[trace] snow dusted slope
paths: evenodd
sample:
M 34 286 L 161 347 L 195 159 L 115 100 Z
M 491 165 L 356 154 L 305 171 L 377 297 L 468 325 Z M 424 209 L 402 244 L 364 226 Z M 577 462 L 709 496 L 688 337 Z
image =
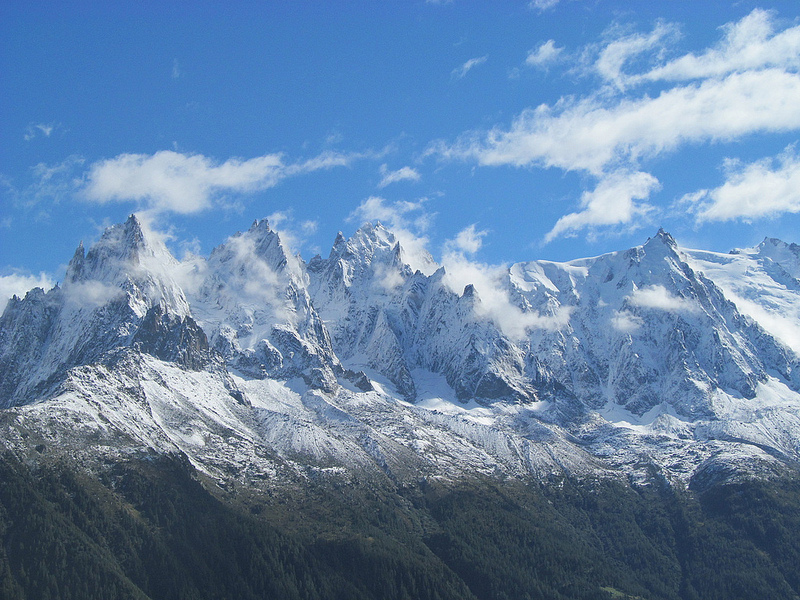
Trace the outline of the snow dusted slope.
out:
M 363 226 L 349 241 L 339 235 L 328 258 L 304 263 L 263 220 L 227 240 L 206 259 L 194 258 L 180 264 L 134 216 L 111 229 L 87 253 L 79 246 L 62 287 L 12 300 L 0 320 L 0 394 L 2 439 L 14 448 L 53 447 L 85 462 L 117 459 L 131 452 L 182 452 L 201 470 L 220 480 L 237 479 L 249 485 L 270 485 L 307 479 L 366 477 L 397 483 L 427 476 L 474 474 L 545 477 L 556 474 L 645 476 L 655 470 L 674 480 L 712 479 L 720 473 L 766 473 L 800 457 L 800 357 L 794 333 L 800 309 L 799 248 L 771 239 L 754 249 L 726 255 L 680 249 L 665 231 L 631 250 L 566 263 L 524 262 L 458 290 L 448 270 L 416 255 L 413 269 L 396 237 L 380 224 Z

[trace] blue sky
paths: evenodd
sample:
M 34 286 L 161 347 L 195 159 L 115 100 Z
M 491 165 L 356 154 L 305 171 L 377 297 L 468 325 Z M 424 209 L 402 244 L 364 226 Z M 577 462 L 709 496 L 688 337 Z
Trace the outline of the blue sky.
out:
M 0 289 L 1 296 L 57 281 L 79 241 L 91 244 L 104 228 L 138 211 L 154 229 L 166 233 L 174 254 L 204 253 L 256 219 L 269 217 L 305 258 L 328 252 L 338 230 L 350 235 L 363 221 L 378 219 L 395 229 L 411 249 L 427 248 L 438 262 L 483 267 L 534 259 L 569 260 L 641 244 L 662 225 L 684 246 L 722 251 L 756 244 L 767 235 L 800 243 L 800 5 L 795 2 L 631 2 L 598 0 L 338 2 L 7 2 L 0 4 Z

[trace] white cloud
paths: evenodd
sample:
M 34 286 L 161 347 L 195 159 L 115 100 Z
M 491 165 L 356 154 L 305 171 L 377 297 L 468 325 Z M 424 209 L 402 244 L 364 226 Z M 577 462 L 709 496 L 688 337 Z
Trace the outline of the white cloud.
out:
M 394 171 L 389 171 L 386 164 L 380 166 L 380 171 L 382 178 L 378 186 L 379 188 L 383 188 L 392 183 L 403 181 L 409 181 L 416 182 L 420 180 L 421 176 L 417 170 L 411 167 L 406 166 Z
M 485 63 L 489 56 L 482 56 L 484 57 L 473 58 L 468 60 L 462 65 L 453 70 L 451 74 L 455 79 L 460 79 L 466 76 L 469 71 L 475 67 Z
M 135 201 L 157 211 L 169 211 L 185 214 L 197 212 L 210 207 L 212 195 L 218 191 L 226 190 L 244 192 L 270 187 L 278 183 L 283 165 L 280 155 L 268 155 L 248 160 L 231 159 L 219 165 L 203 155 L 186 155 L 171 151 L 160 151 L 152 155 L 136 154 L 125 154 L 93 164 L 89 170 L 85 192 L 87 198 L 100 203 L 115 201 Z
M 720 77 L 736 72 L 759 70 L 765 68 L 778 68 L 796 70 L 800 65 L 800 25 L 778 31 L 775 12 L 756 9 L 739 21 L 726 24 L 721 28 L 723 35 L 718 43 L 700 53 L 689 53 L 665 62 L 664 57 L 669 49 L 679 37 L 679 29 L 676 25 L 661 22 L 648 34 L 615 35 L 612 31 L 612 40 L 602 47 L 593 66 L 601 76 L 622 88 L 644 82 L 663 81 L 679 81 Z M 651 62 L 651 69 L 638 72 L 625 72 L 624 68 L 633 58 L 646 53 L 655 54 Z
M 637 34 L 625 35 L 612 40 L 603 47 L 594 65 L 598 73 L 605 79 L 614 83 L 622 89 L 625 85 L 627 78 L 623 73 L 623 68 L 627 62 L 638 56 L 651 51 L 663 49 L 665 43 L 678 37 L 678 30 L 676 26 L 667 23 L 659 22 L 650 34 Z
M 472 224 L 458 233 L 455 238 L 446 242 L 444 246 L 446 254 L 452 252 L 459 252 L 467 254 L 475 254 L 482 247 L 483 239 L 488 233 L 486 230 L 476 231 L 476 224 Z
M 267 336 L 272 325 L 278 323 L 288 323 L 295 324 L 296 314 L 287 301 L 286 290 L 289 280 L 287 273 L 275 271 L 259 253 L 254 237 L 245 233 L 229 237 L 225 243 L 226 249 L 232 253 L 234 258 L 232 264 L 236 266 L 224 274 L 224 287 L 221 293 L 235 298 L 240 307 L 239 319 L 253 327 L 248 332 L 245 326 L 240 331 L 240 342 L 244 348 L 252 348 Z M 188 263 L 189 267 L 196 269 L 197 273 L 186 273 L 199 282 L 209 267 L 196 260 Z M 289 278 L 293 273 L 296 277 L 300 272 L 295 270 L 299 265 L 289 257 L 287 268 Z M 281 243 L 286 241 L 281 233 Z M 213 281 L 212 285 L 217 286 L 219 282 Z
M 405 281 L 402 274 L 397 270 L 380 263 L 378 263 L 373 265 L 373 269 L 377 283 L 383 291 L 389 292 L 402 285 Z
M 555 41 L 551 39 L 536 48 L 529 51 L 524 64 L 533 67 L 545 67 L 559 59 L 563 49 L 555 46 Z
M 363 201 L 348 217 L 348 221 L 370 222 L 378 221 L 389 227 L 401 245 L 404 261 L 414 269 L 429 275 L 433 273 L 438 266 L 433 260 L 428 250 L 429 239 L 423 234 L 430 225 L 433 215 L 424 210 L 425 198 L 421 199 L 415 202 L 401 201 L 391 203 L 382 197 L 372 196 Z
M 47 291 L 55 285 L 52 278 L 44 273 L 39 273 L 39 275 L 35 275 L 23 272 L 14 272 L 7 275 L 0 276 L 0 308 L 4 309 L 7 301 L 13 296 L 23 298 L 27 292 L 34 288 L 39 287 Z
M 692 301 L 673 295 L 663 285 L 653 285 L 637 289 L 627 298 L 628 303 L 633 306 L 667 311 L 670 312 L 698 312 L 699 306 Z
M 529 8 L 541 11 L 545 11 L 554 7 L 558 4 L 560 0 L 531 0 L 529 3 Z
M 122 295 L 123 291 L 118 287 L 95 280 L 82 281 L 65 284 L 64 289 L 67 302 L 77 307 L 93 309 L 102 306 L 112 300 Z
M 7 178 L 0 175 L 0 186 L 5 187 L 9 195 L 17 206 L 29 208 L 47 201 L 56 203 L 73 195 L 80 186 L 79 172 L 85 161 L 80 156 L 72 155 L 60 163 L 53 165 L 39 163 L 30 169 L 31 183 L 25 187 L 18 188 Z
M 635 315 L 628 311 L 624 310 L 622 311 L 615 311 L 615 312 L 611 319 L 611 324 L 614 329 L 626 334 L 632 334 L 639 330 L 644 323 L 643 319 Z
M 606 226 L 628 224 L 646 215 L 654 209 L 649 204 L 635 201 L 647 199 L 652 192 L 660 189 L 660 182 L 649 173 L 619 171 L 604 177 L 593 191 L 583 193 L 581 200 L 582 211 L 568 214 L 560 218 L 545 238 L 546 243 L 561 235 L 570 234 L 588 227 Z
M 344 136 L 342 132 L 337 129 L 333 129 L 327 133 L 324 141 L 326 146 L 332 146 L 340 143 L 344 141 Z
M 349 216 L 347 220 L 379 221 L 392 227 L 405 228 L 413 227 L 418 230 L 425 231 L 429 222 L 427 218 L 422 221 L 417 220 L 419 216 L 425 215 L 424 206 L 426 199 L 421 199 L 415 202 L 405 201 L 390 202 L 381 197 L 371 196 L 362 202 Z M 409 216 L 417 213 L 417 218 L 409 220 Z
M 749 220 L 774 216 L 784 213 L 800 213 L 800 158 L 791 147 L 778 157 L 765 159 L 748 164 L 743 164 L 738 161 L 729 161 L 726 168 L 727 179 L 723 185 L 711 190 L 704 190 L 684 196 L 684 202 L 695 205 L 694 210 L 698 222 L 713 221 L 727 221 L 736 219 Z
M 181 77 L 182 73 L 179 63 L 177 58 L 173 59 L 171 75 L 172 79 L 177 79 Z
M 490 320 L 507 336 L 515 340 L 523 339 L 534 329 L 556 330 L 567 327 L 572 310 L 570 307 L 560 307 L 548 314 L 525 311 L 511 301 L 509 293 L 509 271 L 507 265 L 489 265 L 472 260 L 467 256 L 473 254 L 481 248 L 486 231 L 477 231 L 474 223 L 460 232 L 456 237 L 444 243 L 442 262 L 444 269 L 443 284 L 454 293 L 461 295 L 468 285 L 472 285 L 477 293 L 474 309 L 476 318 Z
M 310 220 L 303 220 L 299 225 L 301 232 L 305 235 L 313 235 L 318 231 L 319 223 L 318 221 Z
M 756 9 L 738 22 L 726 24 L 723 28 L 724 34 L 722 40 L 715 46 L 700 54 L 690 53 L 657 67 L 642 75 L 639 79 L 648 80 L 679 80 L 722 76 L 732 72 L 759 69 L 767 67 L 779 67 L 793 69 L 800 67 L 800 24 L 777 32 L 774 12 Z
M 434 141 L 424 153 L 448 160 L 469 160 L 480 166 L 512 166 L 530 168 L 552 168 L 582 173 L 596 180 L 593 190 L 582 193 L 579 210 L 562 215 L 544 241 L 588 229 L 593 235 L 599 227 L 640 227 L 654 208 L 648 198 L 661 187 L 655 176 L 643 172 L 642 161 L 652 162 L 686 146 L 738 141 L 746 136 L 793 132 L 800 128 L 800 26 L 780 28 L 773 13 L 757 9 L 739 21 L 722 27 L 721 41 L 704 51 L 666 60 L 680 34 L 676 25 L 660 22 L 647 34 L 631 34 L 618 27 L 607 32 L 605 42 L 584 48 L 593 71 L 601 75 L 605 83 L 585 96 L 563 97 L 557 101 L 522 110 L 509 125 L 467 132 L 452 142 Z M 752 215 L 795 210 L 795 196 L 777 188 L 765 193 L 763 200 L 746 209 L 744 196 L 735 194 L 760 181 L 778 186 L 792 182 L 793 165 L 790 161 L 778 169 L 761 164 L 739 169 L 726 187 L 694 196 L 701 207 L 699 218 L 724 218 L 723 201 L 733 214 Z M 558 50 L 551 40 L 530 53 L 530 63 L 544 62 Z M 634 84 L 657 81 L 660 91 L 632 92 Z
M 445 254 L 442 261 L 445 271 L 443 282 L 452 292 L 461 295 L 467 285 L 473 285 L 478 295 L 478 300 L 474 306 L 476 317 L 490 320 L 496 324 L 507 337 L 516 340 L 522 339 L 534 329 L 558 330 L 567 326 L 572 311 L 571 307 L 560 307 L 550 314 L 540 314 L 536 312 L 526 312 L 511 302 L 508 291 L 508 268 L 504 265 L 488 265 L 469 260 L 462 253 L 452 250 Z
M 360 155 L 327 152 L 303 162 L 286 164 L 281 154 L 270 154 L 246 160 L 233 158 L 221 163 L 202 155 L 193 155 L 164 150 L 151 155 L 139 154 L 125 154 L 92 164 L 86 177 L 84 196 L 89 200 L 100 203 L 115 202 L 135 202 L 151 212 L 195 213 L 210 208 L 217 197 L 226 193 L 250 193 L 273 187 L 285 178 L 324 169 L 347 165 Z
M 585 209 L 562 216 L 545 240 L 589 226 L 622 225 L 633 222 L 648 212 L 648 206 L 632 200 L 645 198 L 658 187 L 655 177 L 637 171 L 639 159 L 653 158 L 675 150 L 682 145 L 734 140 L 747 134 L 795 130 L 800 127 L 800 76 L 775 69 L 766 69 L 761 71 L 730 74 L 724 78 L 668 89 L 655 98 L 647 96 L 610 102 L 600 97 L 561 101 L 553 106 L 544 105 L 521 113 L 508 130 L 495 129 L 485 134 L 467 134 L 451 146 L 439 144 L 431 150 L 447 158 L 473 159 L 480 165 L 494 166 L 499 165 L 554 167 L 569 171 L 584 171 L 601 180 L 594 191 L 583 193 L 581 204 Z M 601 209 L 611 201 L 616 209 L 609 213 Z M 617 199 L 610 194 L 623 192 Z
M 38 124 L 32 124 L 27 127 L 24 136 L 25 141 L 30 141 L 40 135 L 48 138 L 56 128 L 58 126 L 54 123 L 40 123 Z
M 786 131 L 800 128 L 800 76 L 776 69 L 732 74 L 721 80 L 709 80 L 700 84 L 674 87 L 653 98 L 646 96 L 631 100 L 625 99 L 609 101 L 601 97 L 592 97 L 581 100 L 564 99 L 552 106 L 545 105 L 523 111 L 506 131 L 496 128 L 484 134 L 474 132 L 465 135 L 452 145 L 437 143 L 428 151 L 449 158 L 472 159 L 485 166 L 503 165 L 557 167 L 566 170 L 582 170 L 599 176 L 613 161 L 634 163 L 640 158 L 657 156 L 684 144 L 736 139 L 749 133 Z
M 279 229 L 286 224 L 290 223 L 292 219 L 291 211 L 276 211 L 266 217 L 271 229 L 275 230 Z

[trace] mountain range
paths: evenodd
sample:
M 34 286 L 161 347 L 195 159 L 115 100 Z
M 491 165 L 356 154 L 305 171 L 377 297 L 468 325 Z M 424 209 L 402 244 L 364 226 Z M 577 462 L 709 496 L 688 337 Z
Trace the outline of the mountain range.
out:
M 79 245 L 59 286 L 10 299 L 0 320 L 0 438 L 8 455 L 28 466 L 61 464 L 81 473 L 107 473 L 118 465 L 173 456 L 214 489 L 272 495 L 317 487 L 366 486 L 373 490 L 400 490 L 430 482 L 492 481 L 497 482 L 597 482 L 703 492 L 746 481 L 792 478 L 800 452 L 800 246 L 768 238 L 756 247 L 724 254 L 683 248 L 663 229 L 636 248 L 569 262 L 532 261 L 478 271 L 476 281 L 463 283 L 470 270 L 438 265 L 428 254 L 408 251 L 391 231 L 379 223 L 366 223 L 349 240 L 339 233 L 327 258 L 301 259 L 264 219 L 227 239 L 207 257 L 174 258 L 159 235 L 134 216 L 110 228 L 87 250 Z
M 800 247 L 769 238 L 755 248 L 723 254 L 683 249 L 664 230 L 630 250 L 564 263 L 533 261 L 498 270 L 480 288 L 470 283 L 458 290 L 446 268 L 423 256 L 427 272 L 411 268 L 399 239 L 379 223 L 363 225 L 349 240 L 339 234 L 328 257 L 303 261 L 263 219 L 226 240 L 206 258 L 175 259 L 158 236 L 133 217 L 111 228 L 87 251 L 80 244 L 60 285 L 10 300 L 0 322 L 0 398 L 8 443 L 15 446 L 28 430 L 44 445 L 73 446 L 87 459 L 145 449 L 185 453 L 197 468 L 213 477 L 268 480 L 316 475 L 346 478 L 359 470 L 397 482 L 425 474 L 452 476 L 467 472 L 541 476 L 555 473 L 639 476 L 650 468 L 688 484 L 713 471 L 768 472 L 798 459 L 800 448 Z

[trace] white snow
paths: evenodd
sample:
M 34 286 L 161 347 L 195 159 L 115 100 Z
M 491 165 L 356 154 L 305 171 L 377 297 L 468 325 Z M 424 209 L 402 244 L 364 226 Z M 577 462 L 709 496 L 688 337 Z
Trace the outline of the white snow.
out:
M 787 256 L 781 264 L 758 248 L 739 251 L 735 254 L 724 254 L 694 250 L 685 251 L 690 264 L 703 273 L 722 289 L 727 299 L 734 303 L 740 312 L 749 316 L 773 336 L 782 342 L 800 356 L 800 282 L 791 279 L 781 266 L 785 265 L 791 269 L 792 262 Z M 774 255 L 774 245 L 768 244 L 773 250 Z

